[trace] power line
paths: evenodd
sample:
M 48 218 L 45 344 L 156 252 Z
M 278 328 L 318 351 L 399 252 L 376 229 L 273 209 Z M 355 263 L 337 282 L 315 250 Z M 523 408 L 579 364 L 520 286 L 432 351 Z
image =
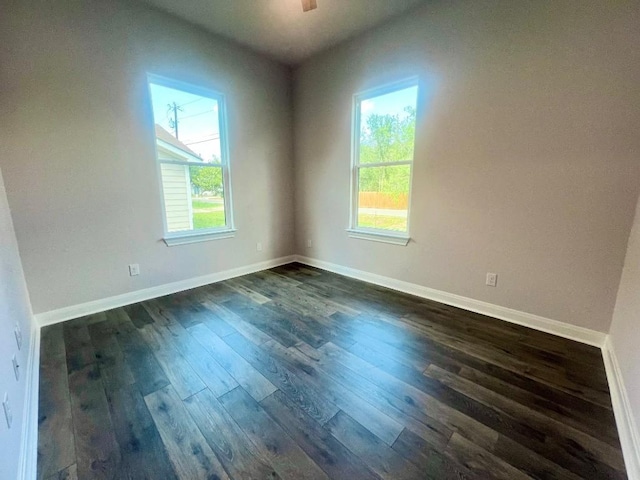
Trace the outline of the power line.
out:
M 182 120 L 189 118 L 194 117 L 201 115 L 203 115 L 209 113 L 213 113 L 213 110 L 208 110 L 206 111 L 205 111 L 189 115 L 185 116 L 182 117 Z
M 188 138 L 183 141 L 183 143 L 207 139 L 208 138 L 219 138 L 220 133 L 216 132 L 213 132 L 215 133 L 212 133 L 196 137 Z
M 184 103 L 183 103 L 179 105 L 180 107 L 192 104 L 193 103 L 195 103 L 199 101 L 205 100 L 205 98 L 201 97 L 194 100 Z
M 214 141 L 219 139 L 219 136 L 211 138 L 200 140 L 199 141 L 187 142 L 183 142 L 184 144 L 188 146 L 196 144 L 204 143 Z

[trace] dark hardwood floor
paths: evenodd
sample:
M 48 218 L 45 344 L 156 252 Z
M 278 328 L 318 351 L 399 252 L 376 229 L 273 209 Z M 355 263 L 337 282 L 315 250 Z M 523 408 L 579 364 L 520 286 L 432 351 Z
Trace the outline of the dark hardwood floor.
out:
M 38 462 L 38 478 L 175 479 L 488 479 L 552 478 L 621 479 L 626 477 L 600 351 L 596 348 L 298 264 L 293 264 L 47 327 L 42 330 Z

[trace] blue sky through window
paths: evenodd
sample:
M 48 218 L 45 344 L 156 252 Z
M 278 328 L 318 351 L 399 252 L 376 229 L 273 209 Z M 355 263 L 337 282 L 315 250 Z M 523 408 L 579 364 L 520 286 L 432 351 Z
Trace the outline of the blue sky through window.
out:
M 389 114 L 394 115 L 407 116 L 403 109 L 408 106 L 415 108 L 416 106 L 418 87 L 413 86 L 407 88 L 367 99 L 361 100 L 361 107 L 362 123 L 366 123 L 366 118 L 372 114 L 385 115 Z
M 172 107 L 174 103 L 178 106 L 177 116 L 178 126 L 178 140 L 195 152 L 206 162 L 211 162 L 214 158 L 221 159 L 221 151 L 218 106 L 218 100 L 156 84 L 151 82 L 150 87 L 154 119 L 155 123 L 159 125 L 174 136 L 176 136 L 176 132 L 172 122 L 174 121 L 174 111 Z

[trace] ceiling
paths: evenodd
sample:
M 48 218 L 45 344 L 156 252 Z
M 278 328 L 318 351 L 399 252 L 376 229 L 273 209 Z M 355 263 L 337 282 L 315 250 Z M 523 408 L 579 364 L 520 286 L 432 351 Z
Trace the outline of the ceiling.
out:
M 390 18 L 408 10 L 426 0 L 317 0 L 318 9 L 303 13 L 301 0 L 142 0 L 143 2 L 161 9 L 260 52 L 284 63 L 294 65 L 316 53 L 381 23 Z

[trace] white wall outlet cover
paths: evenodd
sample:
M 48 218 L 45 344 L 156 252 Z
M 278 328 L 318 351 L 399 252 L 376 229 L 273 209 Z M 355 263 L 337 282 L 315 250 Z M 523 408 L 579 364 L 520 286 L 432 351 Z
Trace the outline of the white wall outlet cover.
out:
M 262 251 L 263 249 L 262 243 L 258 242 L 256 247 L 257 251 Z
M 140 274 L 140 269 L 139 264 L 130 264 L 129 267 L 129 272 L 130 276 L 136 276 Z
M 8 429 L 9 428 L 11 428 L 13 417 L 12 418 L 12 413 L 7 393 L 5 393 L 3 401 L 3 407 L 6 421 Z
M 496 287 L 497 285 L 497 274 L 495 273 L 487 273 L 486 278 L 486 285 L 489 286 Z
M 14 354 L 12 358 L 12 363 L 14 371 L 15 376 L 17 381 L 19 381 L 20 375 L 19 366 L 16 355 Z

